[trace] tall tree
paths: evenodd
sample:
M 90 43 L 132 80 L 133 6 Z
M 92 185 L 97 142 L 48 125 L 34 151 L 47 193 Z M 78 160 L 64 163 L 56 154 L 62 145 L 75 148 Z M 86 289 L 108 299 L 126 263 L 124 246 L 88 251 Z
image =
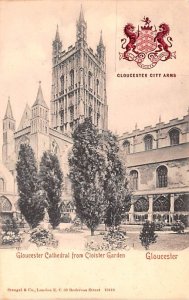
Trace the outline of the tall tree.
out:
M 101 135 L 101 141 L 103 148 L 106 153 L 106 172 L 104 184 L 104 189 L 105 197 L 108 201 L 108 205 L 105 216 L 105 224 L 113 228 L 119 225 L 125 216 L 126 212 L 130 209 L 130 197 L 129 192 L 127 187 L 126 172 L 125 167 L 122 161 L 119 156 L 119 148 L 117 139 L 115 135 L 109 131 L 105 132 Z
M 73 133 L 73 145 L 72 152 L 69 159 L 70 171 L 70 178 L 72 183 L 73 193 L 74 200 L 76 208 L 76 213 L 80 218 L 85 225 L 91 230 L 91 235 L 94 235 L 95 230 L 99 224 L 104 214 L 107 204 L 104 197 L 103 183 L 104 179 L 105 159 L 104 155 L 99 146 L 99 138 L 98 131 L 92 123 L 91 119 L 87 118 L 82 124 L 79 124 Z
M 37 170 L 37 166 L 33 151 L 30 145 L 25 144 L 21 144 L 20 147 L 18 159 L 16 166 L 17 176 L 17 182 L 18 186 L 19 198 L 18 204 L 21 212 L 30 226 L 30 227 L 34 228 L 44 219 L 45 209 L 46 203 L 43 191 L 40 186 L 38 178 Z
M 48 209 L 47 207 L 49 217 L 49 221 L 53 228 L 54 228 L 59 225 L 61 217 L 61 199 L 63 183 L 63 175 L 58 158 L 56 154 L 49 151 L 45 151 L 47 152 L 44 152 L 40 163 L 40 169 L 39 174 L 40 182 L 44 190 L 45 190 L 48 204 Z

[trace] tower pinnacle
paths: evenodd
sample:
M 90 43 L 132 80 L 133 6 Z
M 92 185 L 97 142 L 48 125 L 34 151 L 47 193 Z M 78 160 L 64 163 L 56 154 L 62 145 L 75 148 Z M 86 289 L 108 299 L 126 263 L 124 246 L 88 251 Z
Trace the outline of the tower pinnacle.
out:
M 40 105 L 44 107 L 48 108 L 48 107 L 44 99 L 41 86 L 41 81 L 39 81 L 39 86 L 37 94 L 36 100 L 33 105 L 34 106 L 36 105 Z
M 102 29 L 100 33 L 100 38 L 99 45 L 104 46 L 103 42 L 102 33 Z
M 81 22 L 85 22 L 84 17 L 83 8 L 81 3 L 80 15 L 79 18 L 80 23 Z
M 9 118 L 13 120 L 14 120 L 14 119 L 11 106 L 10 101 L 10 97 L 8 97 L 8 101 L 6 110 L 5 114 L 4 119 Z
M 57 26 L 55 38 L 55 41 L 60 42 L 59 30 L 58 23 Z

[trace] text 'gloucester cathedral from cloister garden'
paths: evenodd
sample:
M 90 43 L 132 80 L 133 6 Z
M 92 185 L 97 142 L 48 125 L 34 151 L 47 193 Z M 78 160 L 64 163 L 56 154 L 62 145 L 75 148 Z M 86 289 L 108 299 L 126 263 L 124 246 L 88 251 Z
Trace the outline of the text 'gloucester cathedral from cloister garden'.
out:
M 87 26 L 82 7 L 76 25 L 76 43 L 65 50 L 61 41 L 58 26 L 52 46 L 52 90 L 49 108 L 43 96 L 41 82 L 39 86 L 37 96 L 32 107 L 26 106 L 19 125 L 16 130 L 16 122 L 13 116 L 10 100 L 8 100 L 7 108 L 3 121 L 3 135 L 2 162 L 0 166 L 0 214 L 6 217 L 17 211 L 17 196 L 15 166 L 19 149 L 21 143 L 29 143 L 33 149 L 38 163 L 45 149 L 57 153 L 64 175 L 64 184 L 63 197 L 65 204 L 64 209 L 68 211 L 72 209 L 71 185 L 68 179 L 68 154 L 73 144 L 71 134 L 74 128 L 87 117 L 91 117 L 94 125 L 103 131 L 108 129 L 108 110 L 106 90 L 106 51 L 101 33 L 95 52 L 87 45 Z M 160 122 L 153 127 L 149 126 L 140 131 L 137 127 L 130 133 L 126 133 L 118 137 L 121 150 L 121 154 L 124 159 L 132 192 L 132 204 L 127 216 L 127 223 L 142 223 L 145 219 L 154 220 L 161 220 L 167 222 L 172 222 L 180 217 L 189 218 L 189 113 L 181 119 L 174 119 L 167 123 Z

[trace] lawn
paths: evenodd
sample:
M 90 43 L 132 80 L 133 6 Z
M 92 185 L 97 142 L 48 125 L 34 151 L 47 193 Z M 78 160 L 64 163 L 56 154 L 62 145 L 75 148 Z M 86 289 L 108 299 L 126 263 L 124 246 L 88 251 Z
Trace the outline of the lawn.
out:
M 103 244 L 103 234 L 105 234 L 104 225 L 100 225 L 95 232 L 95 236 L 91 237 L 90 232 L 85 226 L 80 232 L 67 232 L 62 229 L 57 229 L 52 231 L 55 237 L 59 242 L 58 248 L 61 249 L 68 248 L 85 250 L 85 244 L 91 241 L 91 240 L 98 244 Z M 163 231 L 157 232 L 158 236 L 157 241 L 155 244 L 150 245 L 150 250 L 175 251 L 179 250 L 183 250 L 189 247 L 189 234 L 188 230 L 183 234 L 178 234 L 171 231 Z M 136 250 L 145 250 L 141 245 L 139 238 L 140 231 L 142 227 L 141 225 L 124 225 L 120 228 L 127 232 L 126 238 L 126 243 L 129 248 Z M 30 237 L 28 233 L 23 233 L 23 241 L 20 246 L 22 250 L 23 249 L 28 249 L 32 246 L 29 240 Z M 20 245 L 12 245 L 0 245 L 0 248 L 14 248 Z M 69 229 L 70 224 L 65 224 Z

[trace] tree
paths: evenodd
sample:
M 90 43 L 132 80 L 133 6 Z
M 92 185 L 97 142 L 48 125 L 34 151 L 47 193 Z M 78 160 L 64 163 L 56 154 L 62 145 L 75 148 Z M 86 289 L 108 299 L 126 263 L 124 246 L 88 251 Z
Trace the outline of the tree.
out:
M 105 159 L 104 155 L 99 146 L 99 135 L 97 130 L 93 124 L 90 118 L 86 118 L 84 122 L 78 125 L 74 131 L 72 136 L 74 141 L 73 145 L 72 152 L 69 158 L 70 172 L 70 178 L 72 183 L 73 193 L 74 202 L 76 207 L 76 214 L 82 221 L 91 231 L 91 235 L 94 235 L 95 230 L 104 216 L 104 212 L 106 208 L 106 202 L 104 196 L 103 184 L 104 180 Z
M 104 189 L 105 197 L 108 201 L 108 205 L 107 210 L 105 216 L 105 224 L 113 228 L 119 225 L 125 216 L 125 214 L 129 209 L 131 204 L 130 201 L 130 197 L 129 192 L 127 187 L 126 172 L 125 167 L 119 156 L 119 148 L 117 139 L 115 135 L 114 135 L 109 131 L 102 134 L 101 139 L 103 148 L 106 153 L 106 172 L 104 184 Z
M 30 145 L 25 144 L 21 144 L 20 147 L 18 159 L 16 166 L 17 176 L 17 182 L 18 186 L 19 198 L 18 204 L 21 212 L 25 219 L 32 228 L 34 228 L 44 219 L 46 203 L 43 191 L 40 186 L 38 177 L 36 159 L 35 161 L 34 153 Z
M 57 155 L 49 151 L 45 151 L 47 152 L 44 152 L 40 163 L 40 169 L 39 174 L 40 182 L 46 194 L 48 204 L 47 211 L 48 209 L 49 221 L 52 226 L 54 230 L 59 224 L 61 219 L 61 199 L 63 183 L 63 175 Z
M 141 241 L 142 246 L 144 246 L 147 251 L 149 249 L 149 245 L 153 243 L 156 243 L 157 235 L 156 233 L 155 235 L 155 223 L 153 222 L 146 221 L 143 225 L 142 231 L 141 232 L 139 236 L 139 238 Z

